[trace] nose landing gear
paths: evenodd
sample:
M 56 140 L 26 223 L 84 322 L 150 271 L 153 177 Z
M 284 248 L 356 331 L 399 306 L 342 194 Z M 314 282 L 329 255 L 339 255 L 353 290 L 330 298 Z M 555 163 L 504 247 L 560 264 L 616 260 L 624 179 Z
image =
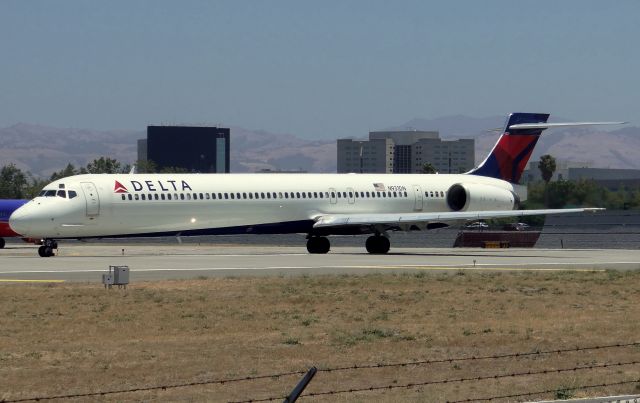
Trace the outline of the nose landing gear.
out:
M 49 239 L 45 239 L 42 245 L 38 248 L 38 253 L 40 257 L 50 257 L 55 255 L 54 251 L 53 250 L 58 248 L 57 242 L 54 240 Z

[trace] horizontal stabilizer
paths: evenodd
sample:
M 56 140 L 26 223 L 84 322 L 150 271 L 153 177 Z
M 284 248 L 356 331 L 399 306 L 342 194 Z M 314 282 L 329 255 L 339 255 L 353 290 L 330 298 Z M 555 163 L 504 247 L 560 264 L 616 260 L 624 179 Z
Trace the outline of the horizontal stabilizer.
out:
M 550 128 L 571 127 L 587 126 L 602 125 L 616 125 L 625 124 L 629 122 L 568 122 L 566 123 L 526 123 L 510 125 L 508 129 L 546 129 Z

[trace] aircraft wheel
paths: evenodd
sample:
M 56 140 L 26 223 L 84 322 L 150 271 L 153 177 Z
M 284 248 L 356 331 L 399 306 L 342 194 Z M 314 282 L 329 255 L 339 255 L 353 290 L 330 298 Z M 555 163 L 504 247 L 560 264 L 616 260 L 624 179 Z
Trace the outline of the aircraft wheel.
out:
M 330 244 L 329 240 L 325 237 L 310 237 L 307 242 L 307 249 L 309 253 L 314 254 L 327 254 L 330 249 Z
M 49 246 L 47 246 L 43 245 L 38 248 L 38 253 L 40 257 L 49 257 L 54 256 L 54 254 L 53 249 Z
M 2 238 L 0 238 L 0 249 L 4 248 L 5 246 L 5 240 Z
M 383 236 L 378 235 L 367 238 L 365 246 L 368 253 L 373 254 L 385 254 L 389 251 L 390 247 L 390 243 L 389 239 Z

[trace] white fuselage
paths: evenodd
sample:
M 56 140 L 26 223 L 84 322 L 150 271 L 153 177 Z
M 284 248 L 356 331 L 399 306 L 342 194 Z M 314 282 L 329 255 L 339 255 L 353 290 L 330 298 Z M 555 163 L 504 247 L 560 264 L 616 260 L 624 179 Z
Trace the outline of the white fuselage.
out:
M 48 184 L 41 194 L 16 211 L 11 218 L 11 227 L 23 236 L 46 238 L 76 238 L 91 237 L 222 234 L 229 233 L 309 233 L 316 217 L 329 214 L 371 214 L 452 211 L 447 201 L 447 192 L 453 184 L 465 184 L 479 190 L 474 193 L 473 210 L 508 210 L 513 208 L 515 200 L 507 196 L 515 191 L 512 184 L 502 180 L 472 175 L 380 174 L 94 174 L 68 177 Z

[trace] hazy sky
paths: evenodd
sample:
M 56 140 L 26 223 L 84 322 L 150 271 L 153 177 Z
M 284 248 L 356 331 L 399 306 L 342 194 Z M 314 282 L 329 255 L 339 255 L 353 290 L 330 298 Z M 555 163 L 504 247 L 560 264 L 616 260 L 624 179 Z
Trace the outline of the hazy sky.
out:
M 368 130 L 398 125 L 414 117 L 430 118 L 458 114 L 480 117 L 502 115 L 512 111 L 547 112 L 576 120 L 627 120 L 640 126 L 640 1 L 405 1 L 158 1 L 50 1 L 0 0 L 0 127 L 22 122 L 68 127 L 143 130 L 148 123 L 201 123 L 231 125 L 321 138 L 365 135 Z

